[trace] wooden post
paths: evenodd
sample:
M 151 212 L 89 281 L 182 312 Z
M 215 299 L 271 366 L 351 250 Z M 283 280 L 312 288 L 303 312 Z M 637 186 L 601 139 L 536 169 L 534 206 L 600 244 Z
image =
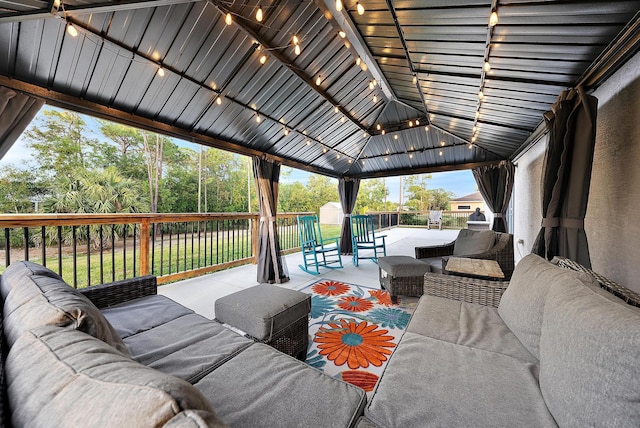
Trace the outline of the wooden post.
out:
M 150 218 L 141 218 L 140 241 L 140 275 L 142 276 L 150 274 L 149 258 L 150 242 Z
M 258 224 L 259 226 L 259 217 L 251 218 L 252 232 L 252 248 L 253 264 L 258 264 L 258 239 L 259 229 Z

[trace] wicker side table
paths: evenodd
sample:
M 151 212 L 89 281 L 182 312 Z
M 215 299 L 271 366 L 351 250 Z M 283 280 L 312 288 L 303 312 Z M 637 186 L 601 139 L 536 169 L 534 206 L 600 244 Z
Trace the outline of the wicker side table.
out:
M 306 357 L 309 339 L 308 334 L 309 315 L 311 307 L 311 298 L 308 294 L 278 286 L 265 284 L 256 286 L 227 295 L 215 301 L 215 315 L 217 321 L 239 329 L 254 341 L 265 343 L 282 352 L 304 361 Z
M 466 277 L 433 273 L 425 273 L 424 278 L 424 294 L 472 303 L 476 303 L 488 306 L 498 307 L 502 295 L 509 285 L 509 282 L 503 281 L 496 281 L 477 279 Z

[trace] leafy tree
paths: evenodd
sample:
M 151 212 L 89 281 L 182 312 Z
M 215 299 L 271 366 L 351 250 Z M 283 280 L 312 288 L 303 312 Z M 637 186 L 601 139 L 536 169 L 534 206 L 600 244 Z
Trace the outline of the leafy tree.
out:
M 428 181 L 433 177 L 429 174 L 421 174 L 412 176 L 406 178 L 405 182 L 406 190 L 408 194 L 408 200 L 405 204 L 412 210 L 424 211 L 432 209 L 445 210 L 449 208 L 449 203 L 454 194 L 441 188 L 435 189 L 427 189 Z
M 27 169 L 20 169 L 11 166 L 4 168 L 0 176 L 0 212 L 5 213 L 27 213 L 34 212 L 35 202 L 42 200 L 46 192 L 46 189 L 38 178 L 33 170 Z
M 53 110 L 43 110 L 43 123 L 38 123 L 25 132 L 29 147 L 36 152 L 34 158 L 41 177 L 51 179 L 62 176 L 72 177 L 75 171 L 106 166 L 104 153 L 105 145 L 97 140 L 87 137 L 86 124 L 78 114 L 73 112 Z
M 328 202 L 338 202 L 339 200 L 337 180 L 323 175 L 313 174 L 309 178 L 306 187 L 309 193 L 310 199 L 310 205 L 307 210 L 319 213 L 319 208 Z
M 316 211 L 316 209 L 312 209 L 315 204 L 308 190 L 300 181 L 289 183 L 285 183 L 281 184 L 279 189 L 278 208 L 278 212 L 297 212 Z M 317 210 L 319 210 L 319 206 L 318 205 Z
M 384 202 L 386 197 L 388 194 L 384 179 L 378 178 L 376 179 L 369 179 L 361 181 L 355 207 L 355 212 L 362 214 L 373 211 L 393 210 L 393 204 L 388 202 L 386 207 Z

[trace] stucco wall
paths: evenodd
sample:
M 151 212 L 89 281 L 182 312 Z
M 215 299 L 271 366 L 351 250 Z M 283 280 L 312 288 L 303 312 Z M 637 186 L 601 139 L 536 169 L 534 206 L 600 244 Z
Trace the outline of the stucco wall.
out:
M 595 155 L 585 227 L 590 246 L 592 263 L 595 270 L 633 290 L 640 292 L 640 264 L 637 259 L 640 248 L 640 52 L 593 93 L 599 99 Z M 515 214 L 514 237 L 516 244 L 516 260 L 528 254 L 539 228 L 541 217 L 540 177 L 546 143 L 545 137 L 517 160 L 516 179 L 514 189 L 514 210 Z M 524 239 L 524 244 L 518 244 L 518 239 Z

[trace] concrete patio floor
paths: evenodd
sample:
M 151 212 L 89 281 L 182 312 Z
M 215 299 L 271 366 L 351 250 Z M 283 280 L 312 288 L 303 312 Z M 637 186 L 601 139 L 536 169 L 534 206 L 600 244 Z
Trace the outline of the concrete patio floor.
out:
M 251 264 L 165 285 L 159 287 L 158 293 L 167 296 L 200 314 L 210 319 L 214 318 L 214 301 L 221 297 L 258 284 L 256 277 L 256 266 Z M 329 279 L 371 287 L 379 287 L 378 266 L 370 260 L 361 260 L 358 267 L 354 266 L 351 256 L 342 256 L 343 269 L 320 269 L 320 275 L 311 275 L 301 270 L 298 265 L 302 263 L 302 254 L 298 252 L 285 256 L 285 258 L 291 280 L 281 286 L 293 289 L 301 289 L 319 279 Z M 401 227 L 383 231 L 379 235 L 386 235 L 386 243 L 387 255 L 401 255 L 414 256 L 414 248 L 418 246 L 441 245 L 455 240 L 460 230 L 429 230 L 421 228 L 405 228 Z

